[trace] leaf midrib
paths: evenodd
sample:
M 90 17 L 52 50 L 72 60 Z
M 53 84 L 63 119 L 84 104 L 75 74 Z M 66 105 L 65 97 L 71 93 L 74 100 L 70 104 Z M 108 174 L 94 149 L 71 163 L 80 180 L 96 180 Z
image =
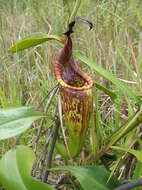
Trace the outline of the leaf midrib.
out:
M 33 121 L 33 118 L 38 118 L 36 119 L 43 117 L 47 117 L 43 115 L 38 115 L 40 116 L 31 116 L 33 117 L 29 116 L 23 117 L 18 119 L 14 119 L 9 121 L 3 122 L 5 123 L 0 123 L 0 128 L 4 126 L 10 124 L 8 123 L 12 123 L 17 122 L 21 120 L 30 119 L 30 117 Z

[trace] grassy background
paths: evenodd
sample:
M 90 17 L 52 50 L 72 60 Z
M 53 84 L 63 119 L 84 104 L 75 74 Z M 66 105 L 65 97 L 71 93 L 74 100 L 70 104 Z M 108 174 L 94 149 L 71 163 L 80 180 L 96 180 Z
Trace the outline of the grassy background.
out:
M 55 60 L 61 48 L 57 42 L 49 42 L 16 54 L 11 54 L 8 49 L 19 40 L 32 33 L 40 31 L 45 33 L 58 35 L 63 37 L 63 33 L 66 29 L 69 16 L 73 8 L 74 1 L 60 0 L 43 0 L 39 1 L 35 0 L 4 0 L 0 0 L 0 107 L 3 108 L 15 106 L 27 105 L 36 108 L 43 98 L 52 88 L 56 83 L 53 71 L 52 64 Z M 74 49 L 82 53 L 115 76 L 123 81 L 139 95 L 141 92 L 141 81 L 140 77 L 141 73 L 142 41 L 142 35 L 141 31 L 142 23 L 142 16 L 140 15 L 142 11 L 142 0 L 135 1 L 131 0 L 88 0 L 82 2 L 77 16 L 88 19 L 94 24 L 94 28 L 88 32 L 88 27 L 82 24 L 76 25 L 75 32 L 73 35 L 74 43 Z M 95 100 L 98 113 L 99 123 L 99 130 L 100 138 L 112 133 L 115 128 L 119 127 L 121 123 L 125 122 L 128 116 L 132 115 L 136 109 L 135 103 L 126 97 L 111 83 L 82 63 L 78 64 L 97 82 L 109 89 L 117 93 L 120 99 L 114 102 L 106 95 L 100 91 L 96 91 Z M 23 136 L 21 143 L 28 144 L 32 146 L 36 137 L 38 127 L 38 123 Z M 4 151 L 13 146 L 15 142 L 16 138 L 1 143 Z M 54 101 L 48 113 L 51 114 L 56 102 Z M 41 150 L 45 141 L 45 137 L 41 139 Z M 47 120 L 46 127 L 51 121 Z M 45 103 L 41 109 L 44 110 Z M 89 150 L 89 145 L 85 143 Z
M 7 0 L 0 3 L 0 31 L 1 29 L 0 38 L 1 41 L 0 46 L 1 62 L 0 73 L 1 71 L 0 80 L 0 101 L 1 107 L 13 106 L 27 104 L 36 105 L 47 92 L 55 83 L 52 67 L 54 60 L 60 49 L 60 48 L 56 42 L 50 42 L 24 52 L 16 54 L 9 54 L 8 49 L 19 40 L 31 33 L 39 31 L 51 34 L 62 35 L 66 28 L 69 15 L 71 12 L 75 1 L 71 1 L 66 6 L 66 1 L 62 1 L 56 0 L 52 2 L 45 0 L 39 2 L 35 0 L 21 1 L 10 1 Z M 87 27 L 81 24 L 76 27 L 74 36 L 74 49 L 79 51 L 90 58 L 95 62 L 119 78 L 127 80 L 131 80 L 131 73 L 128 72 L 125 64 L 120 55 L 122 55 L 130 66 L 132 69 L 134 66 L 133 60 L 131 57 L 131 52 L 127 38 L 127 32 L 137 57 L 140 52 L 138 49 L 141 42 L 141 27 L 136 15 L 136 13 L 132 5 L 131 1 L 124 1 L 120 0 L 114 1 L 109 0 L 107 1 L 90 1 L 92 0 L 82 3 L 81 7 L 78 13 L 78 15 L 93 22 L 94 26 L 93 31 L 88 31 Z M 109 87 L 110 84 L 101 77 L 91 72 L 84 64 L 83 67 L 87 72 L 93 76 L 95 80 Z M 137 1 L 137 8 L 141 13 L 141 1 Z

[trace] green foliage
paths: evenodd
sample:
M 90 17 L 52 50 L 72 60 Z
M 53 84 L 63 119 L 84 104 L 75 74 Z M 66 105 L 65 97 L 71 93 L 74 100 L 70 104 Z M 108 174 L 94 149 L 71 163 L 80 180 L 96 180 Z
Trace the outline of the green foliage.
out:
M 11 47 L 10 50 L 12 53 L 16 52 L 21 51 L 28 48 L 33 47 L 44 42 L 51 40 L 56 40 L 63 43 L 64 40 L 61 38 L 57 36 L 45 34 L 40 32 L 38 33 L 34 33 L 27 37 L 26 37 L 22 40 L 21 40 Z
M 142 173 L 142 166 L 141 161 L 138 160 L 135 168 L 134 173 L 132 178 L 135 179 L 137 179 L 141 177 Z
M 0 161 L 0 184 L 6 188 L 6 190 L 14 190 L 12 189 L 19 190 L 29 190 L 33 189 L 52 190 L 53 188 L 48 186 L 48 185 L 35 180 L 30 175 L 30 171 L 35 158 L 34 154 L 31 149 L 26 146 L 19 145 L 21 146 L 18 146 L 14 149 L 7 152 Z M 67 167 L 58 168 L 54 168 L 50 170 L 64 170 L 69 171 L 71 172 L 73 176 L 75 176 L 80 183 L 84 190 L 86 189 L 91 190 L 110 190 L 115 188 L 119 186 L 120 184 L 116 177 L 112 176 L 108 183 L 107 181 L 110 174 L 104 169 L 99 167 L 91 166 L 80 166 L 76 167 L 70 166 L 65 166 Z
M 75 176 L 82 186 L 84 190 L 88 189 L 89 190 L 113 190 L 120 185 L 120 183 L 117 179 L 116 177 L 112 176 L 108 183 L 108 181 L 107 181 L 110 174 L 109 172 L 108 172 L 104 169 L 100 167 L 90 166 L 65 166 L 67 167 L 57 168 L 52 168 L 52 170 L 64 170 L 69 171 L 71 172 L 73 176 Z
M 33 110 L 27 107 L 21 107 L 17 108 L 1 109 L 0 110 L 0 140 L 10 138 L 17 135 L 22 133 L 28 129 L 34 121 L 40 118 L 45 117 L 45 115 L 44 114 Z
M 96 81 L 95 83 L 95 87 L 100 90 L 102 91 L 113 99 L 113 100 L 117 98 L 117 97 L 116 93 L 113 92 L 107 88 L 106 88 L 98 83 Z
M 87 58 L 87 57 L 80 54 L 76 52 L 74 53 L 77 58 L 82 61 L 88 65 L 100 74 L 104 76 L 107 79 L 117 86 L 121 91 L 129 96 L 134 99 L 137 103 L 141 104 L 142 102 L 131 89 L 128 88 L 125 84 L 110 73 L 98 65 L 96 64 L 91 60 Z
M 55 189 L 51 187 L 44 183 L 42 183 L 34 179 L 30 176 L 30 171 L 35 158 L 34 154 L 30 148 L 20 145 L 22 146 L 17 146 L 15 149 L 8 151 L 0 161 L 0 182 L 5 189 L 8 190 L 40 190 L 38 189 L 45 190 L 51 190 Z
M 134 0 L 131 0 L 132 4 L 133 7 L 136 13 L 136 15 L 141 26 L 142 26 L 142 20 L 139 10 L 137 8 L 136 4 Z
M 1 11 L 0 20 L 1 37 L 0 52 L 1 57 L 0 80 L 0 103 L 1 107 L 8 107 L 12 105 L 16 106 L 25 104 L 34 106 L 44 97 L 48 86 L 50 89 L 55 82 L 53 75 L 51 64 L 55 59 L 56 52 L 59 48 L 57 44 L 52 45 L 51 41 L 47 49 L 46 44 L 39 48 L 35 48 L 32 52 L 28 51 L 14 55 L 9 54 L 8 50 L 11 44 L 14 44 L 17 39 L 22 39 L 26 34 L 38 31 L 43 31 L 50 34 L 52 32 L 62 34 L 67 27 L 63 25 L 68 23 L 69 15 L 79 16 L 88 19 L 94 23 L 94 28 L 92 33 L 86 31 L 80 26 L 76 29 L 77 33 L 74 34 L 74 49 L 78 50 L 84 55 L 86 54 L 88 58 L 79 55 L 79 59 L 84 62 L 93 69 L 89 71 L 88 67 L 83 65 L 83 69 L 92 75 L 96 83 L 96 87 L 104 93 L 95 90 L 95 120 L 92 129 L 93 145 L 89 142 L 90 137 L 88 132 L 87 140 L 85 144 L 85 152 L 92 154 L 92 145 L 94 156 L 106 143 L 110 142 L 109 147 L 125 135 L 125 138 L 119 141 L 119 146 L 126 147 L 130 144 L 134 132 L 128 122 L 128 127 L 131 132 L 131 135 L 124 129 L 122 124 L 129 118 L 129 123 L 133 117 L 129 117 L 137 110 L 136 102 L 141 105 L 141 86 L 139 83 L 138 74 L 135 69 L 134 57 L 141 71 L 141 32 L 142 18 L 141 14 L 142 10 L 142 0 L 133 1 L 135 0 L 126 1 L 122 0 L 117 1 L 107 0 L 94 0 L 83 1 L 80 8 L 73 14 L 72 10 L 74 1 L 56 1 L 44 0 L 41 2 L 34 0 L 25 0 L 17 1 L 5 0 L 7 1 L 0 0 L 0 7 Z M 49 41 L 52 37 L 46 34 L 38 33 L 38 35 L 29 36 L 19 42 L 10 49 L 11 52 L 14 52 L 37 45 L 43 42 Z M 140 160 L 138 161 L 133 179 L 138 179 L 142 173 Z M 113 172 L 114 163 L 117 170 L 117 163 L 112 161 L 110 166 L 108 162 L 107 168 Z M 112 151 L 121 160 L 123 152 L 118 152 Z M 115 99 L 115 103 L 108 100 L 106 94 Z M 66 17 L 64 11 L 63 2 L 67 2 L 66 11 Z M 126 36 L 127 33 L 132 44 L 131 48 Z M 16 135 L 16 132 L 9 131 L 13 129 L 7 129 L 11 134 Z M 3 147 L 9 148 L 7 141 Z M 30 124 L 27 125 L 22 130 L 29 128 Z M 81 162 L 79 156 L 77 164 Z M 121 174 L 124 179 L 124 170 Z M 96 141 L 95 135 L 97 135 L 98 141 Z M 82 1 L 75 1 L 77 6 L 77 3 Z M 120 81 L 118 78 L 122 79 L 124 82 Z M 25 141 L 29 137 L 24 137 Z M 132 55 L 132 48 L 134 53 Z M 117 100 L 115 97 L 117 93 Z M 42 142 L 44 145 L 44 138 Z M 58 39 L 53 38 L 58 41 Z M 108 134 L 110 135 L 108 139 Z
M 131 153 L 132 154 L 141 162 L 142 162 L 142 152 L 140 151 L 127 148 L 115 146 L 111 146 L 111 148 L 118 150 L 119 150 Z
M 81 0 L 76 0 L 74 8 L 70 17 L 70 22 L 76 17 L 78 10 L 81 4 Z

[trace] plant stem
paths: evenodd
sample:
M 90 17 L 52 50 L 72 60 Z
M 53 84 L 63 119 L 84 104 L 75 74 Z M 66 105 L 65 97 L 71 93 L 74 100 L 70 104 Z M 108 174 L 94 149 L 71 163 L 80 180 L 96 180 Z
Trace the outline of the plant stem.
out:
M 48 96 L 50 92 L 51 95 L 48 100 L 48 101 L 44 110 L 44 113 L 48 113 L 47 112 L 51 104 L 55 94 L 56 94 L 56 93 L 58 89 L 58 85 L 56 85 L 48 94 Z M 41 130 L 42 130 L 45 119 L 46 118 L 42 118 L 40 125 L 40 128 L 39 128 L 37 136 L 35 145 L 34 150 L 35 154 L 37 152 L 38 140 L 39 142 L 40 136 Z M 43 103 L 43 100 L 45 101 L 45 97 L 42 101 L 41 103 Z M 46 97 L 47 99 L 47 94 Z
M 43 171 L 44 165 L 45 167 L 45 162 L 48 150 L 49 144 L 51 138 L 54 133 L 53 131 L 53 127 L 51 127 L 54 123 L 55 125 L 55 119 L 57 112 L 58 105 L 58 101 L 56 101 L 56 105 L 52 115 L 53 119 L 53 120 L 48 128 L 49 129 L 48 132 L 48 136 L 46 140 L 46 143 L 45 143 L 43 152 L 42 152 L 40 157 L 37 163 L 36 161 L 32 168 L 31 173 L 32 176 L 34 176 L 34 171 L 36 171 L 36 167 L 37 169 L 39 165 L 39 176 L 38 174 L 37 179 L 41 179 Z M 36 165 L 34 168 L 35 163 Z M 41 139 L 41 136 L 40 137 Z
M 51 95 L 47 103 L 45 108 L 44 113 L 48 113 L 47 112 L 50 106 L 54 96 L 57 91 L 58 87 L 58 84 L 56 84 L 51 90 L 50 92 L 49 90 L 49 92 L 44 98 L 38 106 L 37 109 L 37 111 L 44 102 L 50 94 L 51 94 Z M 44 120 L 46 119 L 44 118 L 42 118 L 40 126 L 36 140 L 35 146 L 34 150 L 36 154 L 37 148 L 37 144 L 40 137 L 40 133 L 42 129 Z M 16 141 L 15 145 L 13 146 L 16 147 L 18 145 L 21 138 L 23 134 L 24 133 L 20 134 Z
M 43 99 L 39 105 L 38 104 L 37 110 L 38 110 L 48 97 L 54 90 L 55 92 L 57 88 L 58 90 L 58 84 L 56 84 L 47 94 Z
M 142 178 L 136 180 L 123 185 L 115 189 L 116 190 L 129 190 L 136 187 L 141 186 L 142 186 Z
M 56 124 L 53 138 L 50 151 L 48 157 L 46 165 L 47 169 L 51 168 L 51 163 L 54 149 L 57 137 L 58 133 L 58 131 L 60 123 L 61 122 L 57 121 Z M 46 170 L 44 175 L 42 181 L 46 183 L 48 177 L 49 171 Z
M 37 178 L 37 179 L 41 179 L 44 166 L 47 154 L 48 150 L 49 143 L 50 139 L 53 134 L 53 130 L 51 128 L 49 132 L 48 131 L 48 136 L 46 142 L 44 146 L 44 149 L 39 159 L 38 163 L 42 163 L 41 164 L 39 168 L 39 174 Z
M 134 116 L 128 119 L 128 121 L 117 130 L 112 137 L 110 137 L 111 139 L 109 143 L 95 156 L 95 160 L 101 159 L 100 158 L 101 156 L 109 150 L 109 148 L 117 142 L 123 137 L 138 126 L 141 122 L 142 124 L 142 105 L 139 110 L 136 112 Z
M 14 148 L 18 145 L 21 138 L 23 134 L 22 132 L 18 137 L 14 146 Z

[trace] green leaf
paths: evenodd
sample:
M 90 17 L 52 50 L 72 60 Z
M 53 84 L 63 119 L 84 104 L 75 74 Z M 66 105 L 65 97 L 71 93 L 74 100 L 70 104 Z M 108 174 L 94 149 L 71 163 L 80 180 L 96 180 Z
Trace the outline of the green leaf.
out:
M 69 19 L 70 21 L 71 22 L 76 16 L 79 8 L 81 4 L 81 0 L 76 0 L 75 5 L 73 9 L 72 13 Z
M 34 121 L 42 117 L 45 117 L 45 114 L 41 113 L 42 112 L 35 111 L 27 107 L 19 107 L 19 108 L 1 109 L 0 110 L 0 140 L 9 138 L 17 135 L 27 130 Z
M 116 99 L 117 97 L 117 95 L 115 93 L 108 89 L 96 82 L 93 83 L 95 83 L 95 87 L 100 90 L 102 91 L 113 99 Z
M 133 174 L 132 179 L 137 179 L 141 177 L 142 175 L 142 163 L 138 160 L 136 164 L 135 170 L 134 170 Z
M 127 148 L 115 146 L 111 146 L 111 148 L 118 150 L 119 150 L 131 153 L 132 154 L 141 162 L 142 162 L 142 152 L 140 151 L 135 150 Z
M 93 62 L 93 61 L 89 59 L 85 56 L 81 55 L 80 53 L 74 52 L 74 54 L 78 59 L 82 61 L 88 65 L 100 74 L 104 76 L 107 79 L 117 86 L 121 91 L 129 96 L 134 99 L 137 103 L 141 104 L 142 102 L 131 89 L 130 89 L 121 81 L 107 71 L 98 65 Z
M 17 146 L 16 149 L 15 149 L 8 151 L 0 161 L 0 184 L 2 184 L 6 190 L 53 190 L 53 188 L 32 178 L 30 175 L 30 171 L 35 158 L 33 151 L 28 147 L 24 146 Z
M 10 50 L 13 54 L 15 52 L 21 51 L 28 48 L 33 47 L 44 42 L 51 40 L 56 40 L 62 43 L 64 43 L 64 40 L 58 36 L 45 34 L 40 32 L 36 33 L 31 34 L 22 40 L 21 40 L 11 47 Z
M 135 74 L 135 71 L 132 69 L 130 64 L 128 63 L 131 61 L 127 61 L 124 56 L 121 52 L 122 51 L 118 51 L 121 58 L 123 62 L 126 66 L 132 77 L 135 82 L 138 82 L 137 78 Z
M 66 166 L 68 167 L 57 168 L 53 168 L 50 170 L 63 170 L 70 171 L 78 180 L 82 186 L 84 190 L 112 190 L 122 184 L 120 184 L 120 183 L 115 176 L 112 176 L 112 177 L 107 184 L 107 181 L 109 177 L 110 173 L 108 172 L 104 169 L 99 167 L 93 166 L 75 166 L 77 167 L 70 166 Z
M 131 0 L 132 6 L 135 11 L 136 15 L 141 26 L 142 26 L 142 22 L 141 14 L 140 10 L 139 12 L 137 8 L 134 0 Z

